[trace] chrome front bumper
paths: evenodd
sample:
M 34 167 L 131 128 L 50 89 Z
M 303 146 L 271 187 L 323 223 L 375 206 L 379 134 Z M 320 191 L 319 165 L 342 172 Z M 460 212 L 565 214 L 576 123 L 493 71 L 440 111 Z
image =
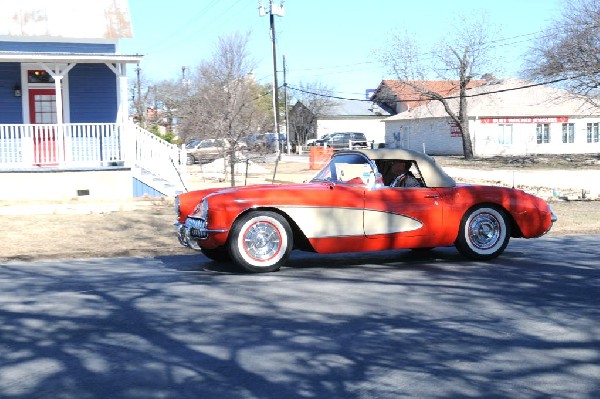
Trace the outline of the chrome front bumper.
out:
M 227 230 L 211 230 L 207 229 L 205 219 L 190 218 L 188 217 L 183 224 L 179 222 L 175 223 L 176 228 L 179 241 L 182 245 L 195 250 L 202 250 L 198 243 L 199 240 L 207 239 L 210 233 L 218 233 L 227 232 Z

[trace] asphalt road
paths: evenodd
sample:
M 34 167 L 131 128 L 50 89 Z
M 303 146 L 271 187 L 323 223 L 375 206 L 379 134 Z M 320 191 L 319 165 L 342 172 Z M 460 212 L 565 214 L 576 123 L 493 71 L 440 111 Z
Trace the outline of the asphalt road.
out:
M 600 398 L 600 235 L 548 237 L 534 240 L 513 240 L 503 256 L 491 263 L 466 262 L 451 247 L 423 254 L 401 251 L 372 254 L 317 255 L 295 252 L 288 266 L 275 273 L 263 275 L 240 274 L 229 266 L 221 267 L 199 255 L 143 259 L 129 258 L 0 263 L 0 398 L 103 398 L 395 398 Z

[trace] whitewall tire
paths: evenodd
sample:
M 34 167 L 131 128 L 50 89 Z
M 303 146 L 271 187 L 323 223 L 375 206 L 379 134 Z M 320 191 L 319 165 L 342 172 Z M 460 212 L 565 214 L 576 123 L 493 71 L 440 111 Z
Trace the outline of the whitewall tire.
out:
M 492 259 L 500 255 L 505 249 L 508 244 L 510 237 L 510 225 L 507 221 L 506 213 L 501 210 L 486 206 L 478 206 L 468 211 L 463 217 L 455 244 L 460 253 L 467 257 L 477 260 L 487 260 Z
M 293 247 L 293 238 L 291 229 L 286 219 L 277 213 L 268 211 L 255 211 L 244 215 L 235 222 L 230 235 L 228 244 L 231 257 L 236 263 L 249 272 L 269 272 L 278 270 L 288 258 Z

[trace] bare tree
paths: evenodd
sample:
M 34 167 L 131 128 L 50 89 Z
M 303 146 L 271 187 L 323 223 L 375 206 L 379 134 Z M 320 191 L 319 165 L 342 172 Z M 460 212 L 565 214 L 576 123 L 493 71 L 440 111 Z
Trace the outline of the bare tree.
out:
M 459 16 L 453 28 L 446 31 L 448 32 L 430 52 L 424 52 L 415 39 L 418 36 L 407 33 L 393 35 L 388 46 L 380 55 L 381 60 L 400 81 L 413 89 L 419 98 L 413 100 L 432 100 L 439 101 L 452 121 L 458 126 L 462 136 L 463 152 L 466 159 L 473 159 L 473 150 L 469 130 L 467 106 L 467 89 L 473 86 L 474 77 L 488 73 L 491 66 L 491 39 L 498 33 L 493 31 L 484 13 L 478 18 Z M 447 91 L 442 92 L 432 91 L 424 81 L 432 77 L 455 83 L 454 91 L 459 98 L 458 109 L 452 107 L 449 101 Z
M 564 86 L 572 92 L 578 94 L 595 97 L 596 101 L 600 99 L 600 2 L 596 0 L 568 0 L 563 3 L 564 8 L 562 14 L 542 34 L 531 50 L 527 59 L 528 65 L 524 73 L 530 78 L 544 81 L 551 80 L 564 80 Z
M 136 79 L 130 82 L 129 88 L 132 95 L 132 100 L 131 104 L 132 110 L 136 118 L 134 118 L 141 127 L 146 128 L 147 126 L 146 119 L 147 121 L 147 110 L 149 106 L 150 92 L 151 84 L 145 76 L 142 69 L 138 65 L 136 69 Z
M 269 83 L 262 85 L 258 84 L 254 87 L 255 93 L 255 99 L 254 103 L 257 108 L 257 113 L 255 121 L 257 132 L 269 132 L 273 130 L 274 124 L 273 99 L 272 100 L 273 92 L 273 85 Z M 279 106 L 280 112 L 284 110 L 284 105 L 283 98 L 281 95 L 279 99 L 280 104 Z M 283 122 L 284 118 L 281 114 L 279 120 Z
M 175 127 L 174 120 L 178 115 L 179 109 L 184 99 L 184 95 L 182 89 L 180 80 L 164 80 L 149 87 L 148 107 L 153 112 L 147 112 L 146 117 L 146 126 L 150 129 L 154 126 L 160 126 L 166 129 L 167 136 L 174 136 L 177 132 L 174 131 Z M 184 135 L 179 138 L 185 141 L 187 137 Z
M 256 104 L 262 89 L 254 80 L 251 73 L 255 67 L 255 63 L 250 57 L 247 49 L 248 39 L 248 34 L 235 33 L 229 36 L 219 38 L 216 48 L 211 59 L 200 64 L 191 80 L 189 95 L 182 105 L 182 128 L 186 131 L 197 132 L 199 137 L 225 138 L 229 144 L 225 149 L 230 168 L 231 185 L 235 186 L 235 152 L 239 149 L 239 145 L 243 138 L 263 124 L 264 114 Z
M 332 99 L 332 89 L 318 82 L 313 82 L 308 84 L 300 83 L 298 89 L 294 89 L 292 101 L 295 102 L 288 116 L 288 123 L 290 130 L 289 135 L 290 139 L 295 141 L 299 144 L 305 144 L 307 139 L 312 138 L 316 138 L 317 123 L 317 119 L 327 113 L 335 104 L 335 100 Z

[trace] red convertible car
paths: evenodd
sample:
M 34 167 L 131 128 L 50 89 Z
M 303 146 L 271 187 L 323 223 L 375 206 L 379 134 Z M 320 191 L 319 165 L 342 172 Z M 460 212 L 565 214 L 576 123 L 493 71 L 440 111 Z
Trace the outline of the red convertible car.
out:
M 453 245 L 466 257 L 478 260 L 489 260 L 502 254 L 511 237 L 535 238 L 547 233 L 557 218 L 544 200 L 519 190 L 502 187 L 458 184 L 430 157 L 421 153 L 400 149 L 340 150 L 310 182 L 299 184 L 271 184 L 199 190 L 178 195 L 175 202 L 178 219 L 177 225 L 179 240 L 185 246 L 202 251 L 207 257 L 216 261 L 233 261 L 249 272 L 268 272 L 277 270 L 285 263 L 293 249 L 323 253 L 332 253 L 402 249 L 426 249 Z M 398 176 L 390 175 L 397 160 L 408 161 L 415 187 L 405 188 L 386 185 Z

